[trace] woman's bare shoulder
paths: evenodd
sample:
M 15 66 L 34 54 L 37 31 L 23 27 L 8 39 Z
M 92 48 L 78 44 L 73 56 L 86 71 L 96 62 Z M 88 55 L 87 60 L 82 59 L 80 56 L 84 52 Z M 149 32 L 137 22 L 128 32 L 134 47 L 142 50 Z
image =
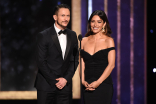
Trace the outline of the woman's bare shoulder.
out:
M 109 49 L 109 47 L 115 47 L 114 40 L 112 37 L 107 37 L 106 41 Z
M 82 40 L 81 45 L 83 50 L 84 45 L 87 43 L 88 40 L 88 37 L 83 37 Z
M 82 39 L 82 43 L 84 43 L 88 41 L 88 37 L 83 37 Z

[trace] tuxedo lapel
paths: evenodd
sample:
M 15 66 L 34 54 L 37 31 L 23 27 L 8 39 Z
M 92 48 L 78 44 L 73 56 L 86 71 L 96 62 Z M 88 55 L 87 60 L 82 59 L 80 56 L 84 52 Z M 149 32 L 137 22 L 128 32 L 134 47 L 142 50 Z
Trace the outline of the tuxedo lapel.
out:
M 62 52 L 58 38 L 57 34 L 54 28 L 54 26 L 51 27 L 51 32 L 50 32 L 52 39 L 54 43 L 61 55 L 62 57 Z
M 66 59 L 70 49 L 71 45 L 71 35 L 69 31 L 67 31 L 67 41 L 66 50 L 64 58 L 64 61 Z

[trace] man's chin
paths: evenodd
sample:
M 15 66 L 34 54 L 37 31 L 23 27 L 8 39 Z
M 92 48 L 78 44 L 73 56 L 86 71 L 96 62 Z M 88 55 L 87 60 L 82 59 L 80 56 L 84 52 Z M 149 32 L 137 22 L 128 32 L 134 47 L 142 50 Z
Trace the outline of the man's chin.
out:
M 59 27 L 66 28 L 68 24 L 69 23 L 58 23 L 57 21 L 57 24 Z
M 67 27 L 68 24 L 62 24 L 63 27 Z
M 66 25 L 62 25 L 63 28 L 66 28 L 68 26 Z

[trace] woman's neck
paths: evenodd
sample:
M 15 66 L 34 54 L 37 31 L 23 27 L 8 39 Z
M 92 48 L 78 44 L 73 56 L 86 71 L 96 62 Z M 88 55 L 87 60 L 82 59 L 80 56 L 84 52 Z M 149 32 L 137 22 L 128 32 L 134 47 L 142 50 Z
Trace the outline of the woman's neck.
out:
M 94 34 L 91 36 L 96 39 L 95 40 L 102 38 L 104 38 L 106 36 L 101 32 Z

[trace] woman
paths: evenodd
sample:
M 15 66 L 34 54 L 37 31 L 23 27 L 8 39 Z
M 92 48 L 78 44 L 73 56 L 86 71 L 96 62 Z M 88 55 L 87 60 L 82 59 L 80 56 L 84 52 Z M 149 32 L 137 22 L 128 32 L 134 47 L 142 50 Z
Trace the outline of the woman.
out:
M 82 39 L 82 49 L 80 55 L 81 55 L 82 69 L 82 84 L 83 84 L 85 88 L 84 93 L 84 98 L 85 104 L 111 104 L 111 102 L 113 94 L 113 84 L 112 79 L 110 75 L 115 65 L 115 49 L 113 37 L 112 39 L 110 35 L 112 33 L 106 14 L 102 11 L 101 10 L 97 10 L 92 13 L 88 22 L 88 32 L 86 33 L 85 38 Z

